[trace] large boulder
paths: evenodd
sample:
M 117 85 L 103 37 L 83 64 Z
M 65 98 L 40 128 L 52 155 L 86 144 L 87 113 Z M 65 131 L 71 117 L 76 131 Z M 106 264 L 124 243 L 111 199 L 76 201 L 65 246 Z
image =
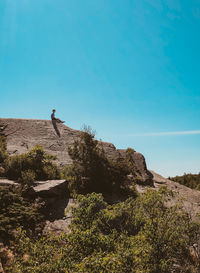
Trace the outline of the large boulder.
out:
M 75 140 L 79 138 L 81 132 L 77 130 L 72 129 L 62 123 L 58 124 L 56 130 L 51 120 L 18 119 L 4 118 L 0 118 L 0 125 L 5 126 L 5 133 L 7 136 L 7 148 L 11 156 L 12 155 L 25 153 L 36 145 L 42 145 L 47 152 L 57 156 L 57 164 L 62 166 L 72 163 L 71 159 L 68 153 L 68 147 L 72 146 Z M 134 152 L 132 157 L 134 166 L 135 172 L 139 180 L 145 184 L 152 185 L 152 175 L 148 171 L 146 165 L 144 156 L 142 154 Z M 109 158 L 114 160 L 120 156 L 125 156 L 126 150 L 118 150 L 112 143 L 102 142 L 106 154 Z
M 31 188 L 32 192 L 35 196 L 44 197 L 56 197 L 69 196 L 68 185 L 68 181 L 64 180 L 49 180 L 45 181 L 36 181 L 35 184 L 37 185 Z

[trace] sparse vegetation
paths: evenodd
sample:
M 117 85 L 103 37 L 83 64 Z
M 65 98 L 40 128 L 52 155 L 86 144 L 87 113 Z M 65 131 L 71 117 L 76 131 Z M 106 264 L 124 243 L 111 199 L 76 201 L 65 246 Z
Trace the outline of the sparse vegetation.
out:
M 200 190 L 200 173 L 198 174 L 185 174 L 182 176 L 169 177 L 169 179 L 179 183 L 183 185 L 193 189 Z

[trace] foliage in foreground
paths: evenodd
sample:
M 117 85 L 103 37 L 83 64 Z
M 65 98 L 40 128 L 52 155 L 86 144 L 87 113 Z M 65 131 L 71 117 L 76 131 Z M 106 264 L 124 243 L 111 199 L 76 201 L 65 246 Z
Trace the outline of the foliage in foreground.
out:
M 13 237 L 13 233 L 17 228 L 22 227 L 26 230 L 30 230 L 34 231 L 36 227 L 42 220 L 42 216 L 40 212 L 40 204 L 24 196 L 25 192 L 21 188 L 11 187 L 13 186 L 8 187 L 2 186 L 4 187 L 0 187 L 0 231 L 1 239 L 7 240 Z
M 101 194 L 92 193 L 85 196 L 80 195 L 77 200 L 79 206 L 73 208 L 73 220 L 71 224 L 71 233 L 56 237 L 49 236 L 33 241 L 27 237 L 26 232 L 19 232 L 16 241 L 16 256 L 14 265 L 7 270 L 7 272 L 18 273 L 38 272 L 45 273 L 79 272 L 98 273 L 102 272 L 115 273 L 170 273 L 175 264 L 177 269 L 175 272 L 199 272 L 200 268 L 198 263 L 199 261 L 194 262 L 190 259 L 189 248 L 197 239 L 197 235 L 199 231 L 199 226 L 194 224 L 185 212 L 179 207 L 166 208 L 164 204 L 169 192 L 163 189 L 158 192 L 149 190 L 135 199 L 129 198 L 123 202 L 112 205 L 108 205 L 104 200 Z
M 169 179 L 179 183 L 183 185 L 193 189 L 200 190 L 200 173 L 198 174 L 184 174 L 183 176 L 169 177 Z

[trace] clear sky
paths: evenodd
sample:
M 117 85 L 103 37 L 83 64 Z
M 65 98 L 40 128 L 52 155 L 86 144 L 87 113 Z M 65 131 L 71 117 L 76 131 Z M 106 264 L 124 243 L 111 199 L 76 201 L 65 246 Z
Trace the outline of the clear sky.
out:
M 89 125 L 97 131 L 97 138 L 114 143 L 117 148 L 131 147 L 144 154 L 149 168 L 165 176 L 181 175 L 185 172 L 200 173 L 200 0 L 55 0 L 0 0 L 0 117 L 44 119 L 49 119 L 52 108 L 56 109 L 56 115 L 60 118 L 65 120 L 67 126 L 77 129 L 81 128 L 83 124 Z

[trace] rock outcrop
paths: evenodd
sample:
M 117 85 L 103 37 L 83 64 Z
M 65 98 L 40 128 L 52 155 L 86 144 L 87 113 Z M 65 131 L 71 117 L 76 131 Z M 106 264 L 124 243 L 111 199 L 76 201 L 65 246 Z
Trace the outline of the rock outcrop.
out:
M 57 164 L 62 166 L 72 163 L 68 153 L 68 147 L 72 145 L 76 139 L 80 137 L 80 131 L 72 129 L 62 124 L 61 123 L 57 124 L 57 131 L 50 120 L 18 119 L 4 118 L 0 118 L 0 125 L 6 126 L 4 131 L 7 136 L 7 148 L 10 155 L 21 154 L 26 152 L 30 149 L 37 145 L 43 146 L 47 153 L 50 153 L 57 156 Z M 133 163 L 135 171 L 137 175 L 138 179 L 146 185 L 152 185 L 152 175 L 147 169 L 145 159 L 143 155 L 139 153 L 134 152 L 132 156 Z M 116 159 L 120 156 L 124 156 L 126 150 L 117 150 L 115 146 L 111 143 L 103 142 L 103 146 L 108 158 L 112 159 Z
M 68 187 L 68 181 L 64 180 L 46 180 L 48 181 L 35 182 L 35 186 L 31 187 L 29 194 L 35 198 L 39 197 L 43 202 L 44 209 L 43 212 L 46 216 L 46 220 L 43 232 L 48 233 L 50 232 L 54 234 L 58 234 L 61 232 L 70 232 L 69 225 L 71 223 L 72 215 L 71 210 L 71 206 L 74 205 L 75 201 L 74 199 L 70 198 Z

